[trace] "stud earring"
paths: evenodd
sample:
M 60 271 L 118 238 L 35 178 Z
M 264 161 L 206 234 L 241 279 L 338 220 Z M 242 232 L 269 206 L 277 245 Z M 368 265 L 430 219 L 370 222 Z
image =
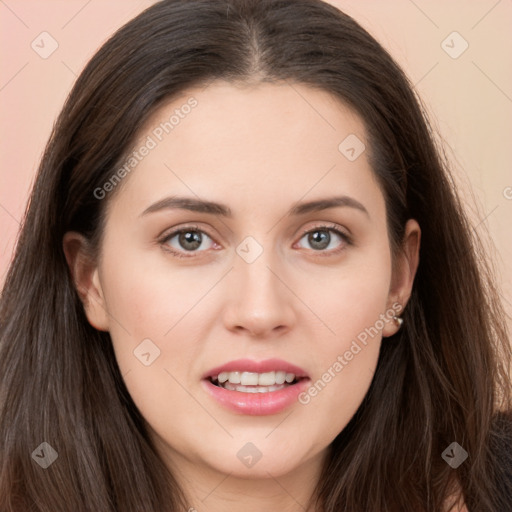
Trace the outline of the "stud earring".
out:
M 402 326 L 404 321 L 403 318 L 395 316 L 393 316 L 393 320 L 397 325 L 399 331 Z

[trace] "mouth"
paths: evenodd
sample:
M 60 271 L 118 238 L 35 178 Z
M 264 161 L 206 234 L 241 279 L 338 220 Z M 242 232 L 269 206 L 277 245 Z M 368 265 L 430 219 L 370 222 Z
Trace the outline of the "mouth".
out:
M 262 373 L 236 371 L 230 372 L 222 372 L 216 375 L 209 376 L 205 379 L 215 386 L 231 391 L 246 393 L 272 393 L 296 385 L 300 382 L 309 378 L 305 377 L 297 376 L 293 373 L 281 370 L 279 371 L 273 371 Z
M 216 370 L 203 377 L 202 382 L 206 393 L 220 406 L 236 414 L 259 416 L 277 414 L 298 403 L 298 396 L 304 392 L 311 383 L 310 378 L 301 372 L 300 368 L 285 365 L 286 370 L 269 371 L 266 367 L 264 373 L 258 373 L 254 371 L 238 371 L 239 366 L 230 365 L 222 367 L 222 371 Z M 297 370 L 298 375 L 291 371 Z M 261 364 L 257 365 L 261 368 Z M 246 369 L 248 365 L 244 365 Z
M 257 361 L 250 359 L 237 359 L 211 369 L 202 375 L 202 381 L 205 391 L 217 404 L 226 409 L 237 414 L 259 416 L 277 414 L 298 403 L 298 396 L 312 383 L 309 375 L 300 367 L 282 359 L 273 358 L 268 360 Z

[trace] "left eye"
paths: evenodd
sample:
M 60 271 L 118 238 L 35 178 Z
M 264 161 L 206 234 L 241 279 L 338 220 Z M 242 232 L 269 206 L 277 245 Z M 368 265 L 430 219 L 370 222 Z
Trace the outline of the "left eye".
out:
M 348 235 L 331 226 L 320 226 L 305 232 L 301 238 L 302 241 L 306 236 L 308 242 L 314 251 L 327 252 L 331 252 L 324 249 L 332 249 L 332 252 L 337 252 L 343 249 L 345 245 L 350 243 Z M 331 243 L 333 240 L 331 233 L 334 233 L 335 237 L 341 239 L 341 247 L 336 248 L 330 247 Z

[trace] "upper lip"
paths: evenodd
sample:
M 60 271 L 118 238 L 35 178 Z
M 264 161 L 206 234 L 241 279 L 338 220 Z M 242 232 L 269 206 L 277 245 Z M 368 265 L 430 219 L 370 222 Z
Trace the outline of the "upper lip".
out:
M 256 361 L 248 359 L 237 359 L 216 367 L 209 370 L 203 375 L 202 379 L 216 376 L 222 372 L 230 372 L 234 371 L 260 373 L 264 373 L 272 371 L 284 371 L 288 373 L 293 373 L 297 378 L 308 377 L 307 373 L 301 368 L 295 365 L 280 359 L 274 358 L 261 361 Z

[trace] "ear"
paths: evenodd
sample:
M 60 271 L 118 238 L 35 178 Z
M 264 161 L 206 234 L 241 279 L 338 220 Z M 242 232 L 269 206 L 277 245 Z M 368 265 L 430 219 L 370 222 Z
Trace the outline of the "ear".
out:
M 98 268 L 91 255 L 89 242 L 82 234 L 75 232 L 66 232 L 63 238 L 63 249 L 75 286 L 84 306 L 85 313 L 90 324 L 97 329 L 103 331 L 108 331 L 108 315 L 103 292 L 100 281 Z
M 396 310 L 396 316 L 400 316 L 410 297 L 414 281 L 419 262 L 419 254 L 421 234 L 421 228 L 415 219 L 409 219 L 406 224 L 403 241 L 393 264 L 393 272 L 388 301 L 388 308 Z M 383 337 L 387 337 L 396 333 L 400 326 L 394 321 L 387 322 L 383 330 Z

